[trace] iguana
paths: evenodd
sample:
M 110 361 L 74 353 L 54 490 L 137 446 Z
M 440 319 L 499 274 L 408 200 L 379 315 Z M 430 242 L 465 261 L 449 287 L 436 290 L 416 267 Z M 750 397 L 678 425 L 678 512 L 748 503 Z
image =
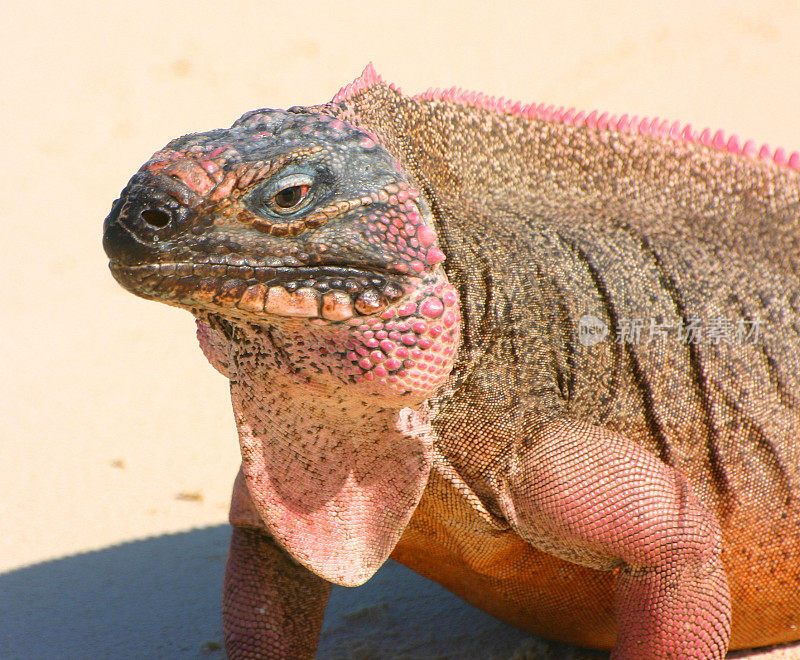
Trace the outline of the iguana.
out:
M 800 639 L 800 156 L 667 122 L 514 103 L 454 89 L 408 97 L 369 68 L 325 105 L 248 112 L 229 129 L 182 136 L 157 153 L 132 177 L 104 224 L 104 243 L 113 275 L 128 291 L 190 310 L 197 320 L 199 342 L 210 363 L 229 379 L 242 457 L 231 506 L 232 541 L 225 579 L 223 621 L 230 657 L 305 657 L 314 653 L 331 584 L 361 585 L 391 556 L 506 622 L 550 639 L 613 651 L 612 658 L 722 658 L 727 650 Z

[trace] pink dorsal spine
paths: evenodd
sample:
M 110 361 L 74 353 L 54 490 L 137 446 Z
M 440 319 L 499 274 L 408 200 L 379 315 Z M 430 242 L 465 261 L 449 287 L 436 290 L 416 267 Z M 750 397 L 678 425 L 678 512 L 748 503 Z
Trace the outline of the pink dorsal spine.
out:
M 372 62 L 369 62 L 360 76 L 351 83 L 340 89 L 333 98 L 331 102 L 342 102 L 361 92 L 365 91 L 373 85 L 382 84 L 386 84 L 381 77 L 376 71 Z M 390 88 L 400 93 L 401 89 L 393 84 L 389 84 Z
M 624 115 L 620 117 L 594 111 L 587 114 L 575 109 L 535 103 L 525 104 L 502 97 L 498 98 L 479 93 L 452 87 L 447 89 L 432 88 L 411 97 L 421 101 L 442 101 L 549 122 L 555 122 L 577 127 L 583 126 L 598 130 L 612 130 L 623 133 L 637 134 L 647 137 L 680 141 L 701 145 L 707 148 L 736 155 L 778 166 L 800 171 L 800 152 L 796 151 L 789 154 L 782 148 L 773 150 L 765 143 L 759 149 L 753 141 L 742 142 L 736 134 L 728 136 L 721 130 L 712 133 L 709 127 L 698 133 L 691 125 L 653 118 Z M 335 103 L 343 102 L 375 85 L 386 84 L 370 62 L 356 80 L 339 90 L 331 101 Z M 390 88 L 400 93 L 400 89 L 393 84 L 389 84 Z

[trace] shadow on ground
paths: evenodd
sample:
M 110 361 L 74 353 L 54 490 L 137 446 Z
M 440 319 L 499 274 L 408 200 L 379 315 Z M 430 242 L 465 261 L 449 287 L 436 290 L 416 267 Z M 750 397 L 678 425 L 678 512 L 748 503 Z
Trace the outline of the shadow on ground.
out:
M 229 530 L 223 525 L 178 534 L 159 536 L 35 565 L 0 575 L 0 657 L 17 659 L 42 658 L 118 658 L 225 657 L 220 648 L 222 635 L 219 611 L 223 569 L 227 551 Z
M 220 612 L 222 578 L 230 531 L 226 524 L 177 534 L 165 535 L 51 561 L 0 574 L 0 659 L 54 658 L 223 658 Z M 335 586 L 328 609 L 318 659 L 424 658 L 516 658 L 574 657 L 570 654 L 550 655 L 527 635 L 488 616 L 433 583 L 390 561 L 365 586 L 348 589 Z

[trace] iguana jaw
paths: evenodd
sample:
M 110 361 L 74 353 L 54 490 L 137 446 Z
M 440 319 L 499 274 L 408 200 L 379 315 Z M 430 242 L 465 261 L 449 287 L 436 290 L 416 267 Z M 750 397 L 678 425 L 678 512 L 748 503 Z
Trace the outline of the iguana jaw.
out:
M 420 278 L 389 278 L 384 274 L 346 266 L 292 267 L 267 267 L 256 262 L 239 259 L 239 266 L 216 262 L 167 262 L 128 266 L 112 261 L 110 265 L 111 272 L 121 285 L 139 296 L 192 310 L 219 314 L 239 320 L 258 323 L 279 322 L 276 317 L 303 318 L 319 324 L 347 322 L 380 313 L 400 301 L 419 285 Z

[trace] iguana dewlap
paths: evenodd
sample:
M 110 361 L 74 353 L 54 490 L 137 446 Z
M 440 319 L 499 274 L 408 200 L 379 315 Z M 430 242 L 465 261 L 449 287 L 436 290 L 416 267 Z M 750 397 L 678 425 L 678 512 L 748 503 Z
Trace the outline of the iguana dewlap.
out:
M 590 647 L 613 648 L 615 658 L 720 658 L 731 649 L 800 639 L 800 157 L 661 122 L 512 104 L 454 90 L 406 97 L 369 69 L 325 106 L 249 112 L 229 129 L 183 136 L 155 154 L 130 181 L 104 224 L 104 245 L 116 280 L 138 295 L 188 309 L 197 317 L 199 341 L 209 361 L 229 379 L 243 459 L 231 506 L 233 533 L 222 607 L 230 657 L 300 657 L 314 654 L 331 583 L 363 584 L 390 555 L 501 619 L 540 635 Z

